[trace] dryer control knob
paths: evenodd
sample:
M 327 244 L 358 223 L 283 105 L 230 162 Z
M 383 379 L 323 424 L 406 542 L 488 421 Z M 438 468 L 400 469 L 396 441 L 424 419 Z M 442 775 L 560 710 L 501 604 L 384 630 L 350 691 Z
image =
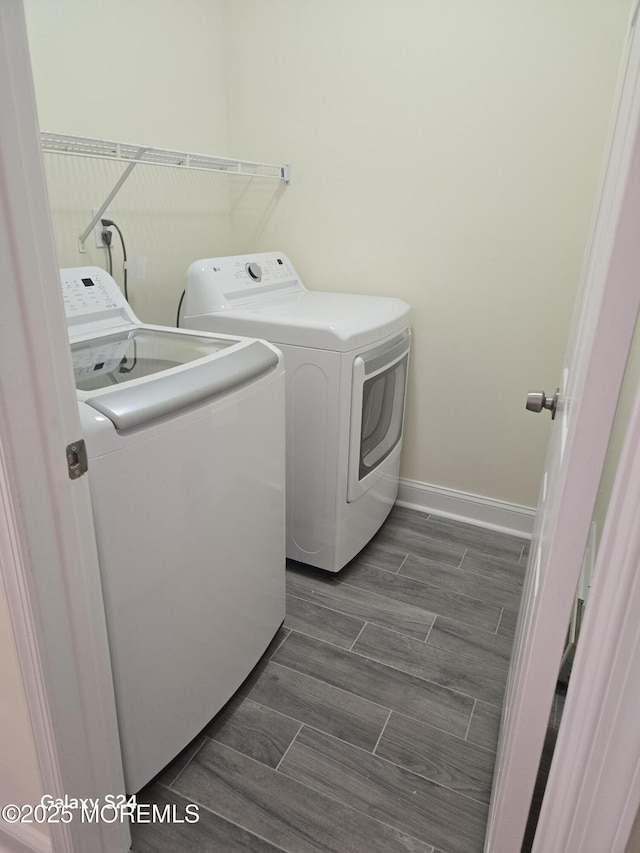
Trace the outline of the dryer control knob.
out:
M 259 282 L 262 276 L 262 272 L 261 268 L 256 262 L 251 262 L 246 264 L 246 269 L 250 277 L 254 280 Z

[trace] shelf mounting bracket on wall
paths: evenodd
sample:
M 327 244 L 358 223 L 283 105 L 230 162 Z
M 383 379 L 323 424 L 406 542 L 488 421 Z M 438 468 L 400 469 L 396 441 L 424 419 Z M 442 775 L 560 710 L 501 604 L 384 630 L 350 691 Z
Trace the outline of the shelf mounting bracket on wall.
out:
M 126 168 L 79 238 L 79 250 L 85 252 L 85 241 L 135 167 L 140 164 L 175 167 L 185 169 L 220 172 L 227 174 L 280 180 L 287 184 L 292 183 L 291 166 L 287 164 L 282 165 L 259 163 L 250 161 L 170 150 L 119 142 L 114 142 L 96 138 L 46 132 L 41 132 L 41 143 L 43 152 L 60 154 L 127 163 Z
M 149 149 L 148 147 L 140 147 L 104 201 L 100 206 L 89 224 L 82 233 L 79 238 L 79 252 L 86 252 L 85 241 L 95 226 L 101 218 L 111 202 L 143 156 Z

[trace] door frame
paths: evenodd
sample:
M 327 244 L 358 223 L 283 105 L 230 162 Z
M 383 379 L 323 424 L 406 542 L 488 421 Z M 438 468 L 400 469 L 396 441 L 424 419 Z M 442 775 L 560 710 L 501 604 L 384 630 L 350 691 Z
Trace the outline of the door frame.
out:
M 0 263 L 2 302 L 0 329 L 0 550 L 3 558 L 0 579 L 4 584 L 44 795 L 57 799 L 66 796 L 99 798 L 124 793 L 124 787 L 105 621 L 87 475 L 73 481 L 69 476 L 65 448 L 81 436 L 78 409 L 42 161 L 24 11 L 22 0 L 0 1 Z M 48 823 L 49 837 L 23 824 L 0 823 L 0 849 L 52 851 L 56 853 L 119 853 L 130 848 L 128 824 L 83 822 L 77 812 L 70 823 Z
M 628 425 L 596 563 L 559 732 L 534 842 L 533 853 L 543 853 L 550 850 L 579 850 L 583 853 L 624 853 L 640 806 L 640 727 L 638 723 L 638 698 L 640 694 L 640 626 L 637 615 L 640 611 L 640 441 L 640 392 L 639 388 Z
M 640 455 L 640 386 L 628 421 L 595 566 L 561 722 L 531 853 L 545 853 L 548 849 L 579 850 L 583 853 L 626 853 L 630 839 L 638 832 L 640 809 L 640 730 L 637 711 L 640 694 L 640 627 L 637 616 L 640 611 Z M 625 192 L 640 197 L 640 50 L 639 38 L 627 57 L 637 82 L 631 102 L 621 106 L 622 117 L 636 118 L 636 135 Z M 626 213 L 626 228 L 629 242 L 637 240 L 637 215 Z M 628 263 L 625 270 L 629 283 L 640 281 L 640 264 Z M 640 6 L 637 2 L 630 27 L 636 28 Z
M 569 343 L 570 384 L 563 380 L 559 406 L 571 407 L 571 419 L 562 469 L 553 471 L 546 489 L 546 472 L 534 537 L 523 598 L 525 603 L 537 596 L 537 615 L 523 609 L 519 621 L 503 718 L 485 849 L 486 853 L 508 853 L 520 847 L 525 830 L 553 692 L 592 513 L 596 495 L 640 303 L 640 245 L 637 238 L 637 222 L 640 217 L 640 35 L 633 15 L 622 60 L 615 124 L 608 155 L 608 167 L 601 183 L 601 199 L 587 247 L 587 255 Z M 561 433 L 552 436 L 546 466 L 551 465 L 560 451 Z M 540 573 L 540 548 L 546 524 L 548 562 Z M 558 762 L 574 761 L 574 756 L 558 753 Z M 545 512 L 545 506 L 555 499 L 558 505 Z M 563 429 L 562 416 L 554 429 Z M 604 634 L 598 642 L 607 643 Z

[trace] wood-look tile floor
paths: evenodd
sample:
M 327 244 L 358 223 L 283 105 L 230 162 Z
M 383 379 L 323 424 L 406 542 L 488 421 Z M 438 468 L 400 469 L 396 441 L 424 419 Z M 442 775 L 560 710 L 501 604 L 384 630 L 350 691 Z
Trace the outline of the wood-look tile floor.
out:
M 138 802 L 175 804 L 181 816 L 187 803 L 199 803 L 199 823 L 157 823 L 132 826 L 133 853 L 277 853 L 479 853 L 483 847 L 501 707 L 526 561 L 526 540 L 395 507 L 377 536 L 340 574 L 330 575 L 294 563 L 287 568 L 287 618 L 263 658 L 231 702 L 172 764 L 138 795 Z

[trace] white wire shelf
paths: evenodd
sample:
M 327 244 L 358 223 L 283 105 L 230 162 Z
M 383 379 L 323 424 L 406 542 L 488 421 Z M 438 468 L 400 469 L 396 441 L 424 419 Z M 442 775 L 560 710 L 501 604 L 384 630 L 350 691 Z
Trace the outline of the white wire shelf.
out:
M 210 171 L 253 178 L 279 180 L 289 184 L 291 180 L 291 168 L 289 164 L 270 164 L 238 159 L 192 153 L 68 134 L 41 132 L 42 152 L 118 162 L 126 165 L 125 170 L 79 239 L 80 250 L 84 251 L 84 242 L 134 168 L 139 164 L 145 164 L 193 170 Z
M 288 183 L 291 177 L 289 164 L 270 164 L 224 157 L 200 154 L 87 137 L 59 133 L 41 132 L 41 143 L 43 152 L 69 155 L 129 163 L 133 161 L 158 165 L 221 172 L 246 176 L 280 180 Z

